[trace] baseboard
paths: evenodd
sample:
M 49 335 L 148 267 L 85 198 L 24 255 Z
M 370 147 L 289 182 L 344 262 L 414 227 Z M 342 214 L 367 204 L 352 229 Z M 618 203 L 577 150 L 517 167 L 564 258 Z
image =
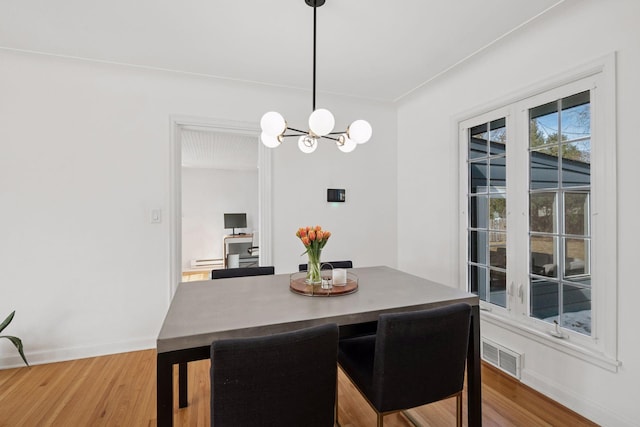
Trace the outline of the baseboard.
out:
M 521 379 L 522 383 L 528 386 L 588 419 L 600 425 L 623 427 L 633 427 L 637 426 L 637 420 L 632 420 L 601 406 L 598 402 L 588 399 L 572 390 L 565 387 L 551 379 L 531 370 L 523 369 Z
M 154 337 L 147 339 L 141 339 L 91 346 L 85 346 L 29 352 L 25 354 L 30 365 L 37 365 L 100 356 L 112 354 L 151 349 L 156 347 L 156 341 Z M 0 369 L 6 369 L 19 367 L 23 367 L 24 363 L 17 352 L 13 356 L 0 357 Z

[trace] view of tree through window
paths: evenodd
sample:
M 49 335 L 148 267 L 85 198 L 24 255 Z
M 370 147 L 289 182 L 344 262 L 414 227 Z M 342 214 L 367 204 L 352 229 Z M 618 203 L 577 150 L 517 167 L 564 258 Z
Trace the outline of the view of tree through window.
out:
M 590 93 L 586 91 L 529 109 L 529 168 L 530 172 L 529 193 L 529 246 L 531 259 L 530 268 L 530 315 L 534 317 L 587 335 L 591 335 L 590 216 L 591 159 Z

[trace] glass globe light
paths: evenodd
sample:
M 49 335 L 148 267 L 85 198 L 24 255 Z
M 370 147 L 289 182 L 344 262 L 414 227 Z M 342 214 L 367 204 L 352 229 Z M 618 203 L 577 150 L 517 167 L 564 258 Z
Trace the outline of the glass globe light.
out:
M 311 137 L 308 135 L 301 135 L 298 141 L 298 146 L 300 150 L 304 153 L 308 154 L 314 152 L 318 146 L 317 141 L 316 139 Z
M 278 137 L 269 135 L 265 132 L 261 132 L 261 140 L 264 145 L 269 148 L 275 148 L 279 146 L 281 142 Z
M 349 138 L 358 144 L 362 144 L 368 142 L 372 135 L 372 127 L 367 121 L 363 120 L 355 120 L 348 128 L 347 133 Z
M 329 110 L 323 109 L 317 109 L 309 116 L 309 127 L 311 131 L 316 135 L 320 136 L 324 136 L 330 133 L 333 129 L 335 124 L 335 120 L 333 114 Z
M 349 138 L 347 134 L 342 134 L 339 139 L 336 143 L 340 151 L 347 153 L 351 152 L 356 148 L 357 144 L 356 142 Z
M 284 133 L 286 129 L 286 123 L 282 115 L 276 112 L 266 112 L 262 117 L 260 123 L 262 131 L 268 135 L 268 136 L 275 137 Z

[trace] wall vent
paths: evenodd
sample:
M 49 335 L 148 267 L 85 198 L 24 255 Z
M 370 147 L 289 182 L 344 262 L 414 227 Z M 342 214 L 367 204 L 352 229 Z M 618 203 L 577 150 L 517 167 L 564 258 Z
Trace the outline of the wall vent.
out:
M 481 347 L 482 358 L 489 363 L 516 378 L 520 380 L 521 368 L 521 363 L 522 355 L 506 348 L 492 341 L 482 338 Z

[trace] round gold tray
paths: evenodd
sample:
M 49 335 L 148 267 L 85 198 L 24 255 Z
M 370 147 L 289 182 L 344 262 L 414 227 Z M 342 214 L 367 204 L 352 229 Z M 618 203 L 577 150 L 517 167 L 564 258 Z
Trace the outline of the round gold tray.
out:
M 290 279 L 290 290 L 295 293 L 307 296 L 324 296 L 326 297 L 347 295 L 356 292 L 358 288 L 358 277 L 353 273 L 347 271 L 347 279 L 345 284 L 332 284 L 332 270 L 322 270 L 323 284 L 317 284 L 313 285 L 306 283 L 306 271 L 291 274 Z

